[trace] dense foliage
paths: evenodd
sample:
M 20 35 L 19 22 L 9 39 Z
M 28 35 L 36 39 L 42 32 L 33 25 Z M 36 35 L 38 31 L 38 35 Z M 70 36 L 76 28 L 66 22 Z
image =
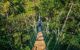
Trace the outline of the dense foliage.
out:
M 31 50 L 35 41 L 37 33 L 37 26 L 38 16 L 41 16 L 43 24 L 42 32 L 43 32 L 47 48 L 45 49 L 50 50 L 80 50 L 80 0 L 0 0 L 0 50 Z

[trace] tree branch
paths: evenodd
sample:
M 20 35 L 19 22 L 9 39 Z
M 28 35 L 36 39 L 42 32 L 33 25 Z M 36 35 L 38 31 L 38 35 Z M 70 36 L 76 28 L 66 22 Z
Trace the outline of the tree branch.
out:
M 62 27 L 61 32 L 63 32 L 66 25 L 66 23 L 69 17 L 69 15 L 71 11 L 73 4 L 74 3 L 72 3 L 69 10 L 66 18 Z

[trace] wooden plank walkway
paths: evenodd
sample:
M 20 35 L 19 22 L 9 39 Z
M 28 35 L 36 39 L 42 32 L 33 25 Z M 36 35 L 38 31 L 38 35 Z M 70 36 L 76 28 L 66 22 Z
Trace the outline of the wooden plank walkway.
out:
M 36 40 L 34 44 L 34 48 L 33 46 L 32 50 L 45 50 L 46 49 L 46 45 L 44 39 L 42 32 L 39 32 L 37 36 Z

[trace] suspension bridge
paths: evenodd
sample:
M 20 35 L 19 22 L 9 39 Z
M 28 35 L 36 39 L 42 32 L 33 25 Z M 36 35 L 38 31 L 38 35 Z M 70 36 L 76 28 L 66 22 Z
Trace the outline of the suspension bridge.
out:
M 46 46 L 42 32 L 42 24 L 41 17 L 39 15 L 38 24 L 38 28 L 37 26 L 38 30 L 38 33 L 36 39 L 36 40 L 32 49 L 33 50 L 46 50 Z

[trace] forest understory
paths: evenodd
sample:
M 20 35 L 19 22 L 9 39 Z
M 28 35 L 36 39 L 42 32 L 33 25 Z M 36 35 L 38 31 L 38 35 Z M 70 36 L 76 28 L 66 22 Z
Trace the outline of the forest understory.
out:
M 38 21 L 40 15 L 42 22 L 42 31 L 41 31 L 43 35 L 46 46 L 46 50 L 80 50 L 80 0 L 0 0 L 0 50 L 32 50 L 33 46 L 34 48 L 34 43 L 35 43 L 38 32 Z

